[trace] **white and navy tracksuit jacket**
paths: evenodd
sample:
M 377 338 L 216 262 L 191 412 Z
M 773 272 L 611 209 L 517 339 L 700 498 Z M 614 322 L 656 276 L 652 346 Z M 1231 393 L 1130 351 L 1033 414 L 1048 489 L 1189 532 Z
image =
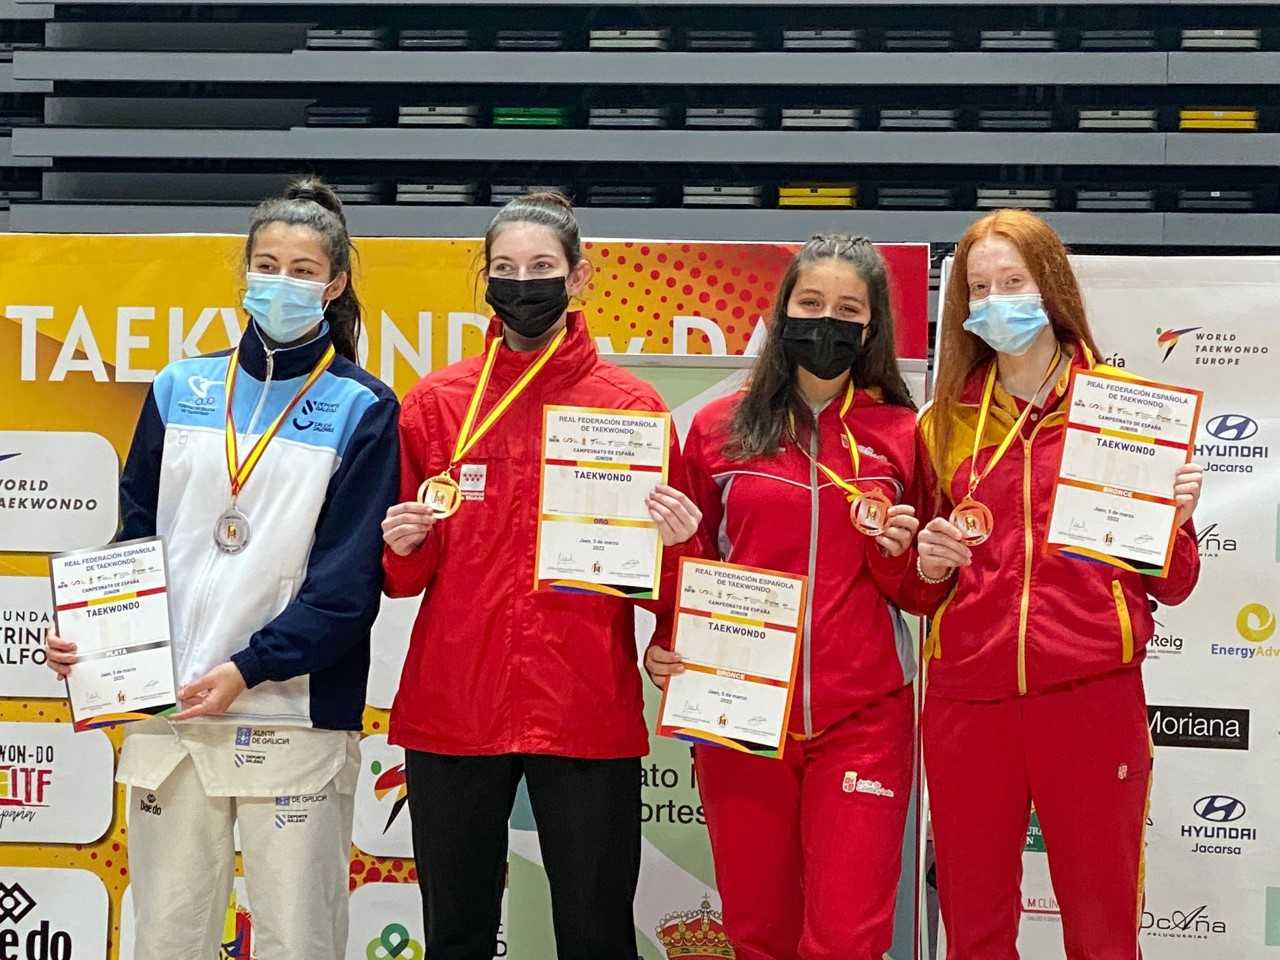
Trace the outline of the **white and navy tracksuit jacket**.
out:
M 212 539 L 216 520 L 231 503 L 224 444 L 228 353 L 175 361 L 162 370 L 148 393 L 121 481 L 122 540 L 159 534 L 167 544 L 177 681 L 187 684 L 227 660 L 235 662 L 249 687 L 220 722 L 360 730 L 370 659 L 370 628 L 378 612 L 382 583 L 380 522 L 398 494 L 398 403 L 390 388 L 340 355 L 291 412 L 240 495 L 237 505 L 251 523 L 251 539 L 237 556 L 220 552 Z M 307 344 L 269 351 L 252 322 L 241 339 L 233 409 L 241 459 L 294 395 L 330 342 L 327 325 Z

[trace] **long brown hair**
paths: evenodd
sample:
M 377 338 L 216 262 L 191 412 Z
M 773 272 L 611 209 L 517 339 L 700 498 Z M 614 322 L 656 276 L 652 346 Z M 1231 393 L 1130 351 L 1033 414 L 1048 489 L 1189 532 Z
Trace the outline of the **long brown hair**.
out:
M 945 296 L 941 335 L 942 352 L 938 359 L 938 370 L 928 429 L 930 454 L 940 477 L 944 477 L 943 467 L 961 394 L 971 373 L 990 362 L 996 353 L 980 338 L 962 328 L 969 315 L 968 256 L 976 243 L 994 235 L 1008 240 L 1018 249 L 1039 289 L 1043 304 L 1058 341 L 1065 344 L 1083 343 L 1096 357 L 1099 353 L 1087 319 L 1077 279 L 1068 260 L 1068 252 L 1059 236 L 1044 220 L 1025 210 L 1001 210 L 981 218 L 966 231 L 956 247 Z
M 724 453 L 732 459 L 743 460 L 776 452 L 790 412 L 798 427 L 810 432 L 815 424 L 813 414 L 796 387 L 796 370 L 786 359 L 782 339 L 788 304 L 802 269 L 824 259 L 839 259 L 851 265 L 867 286 L 871 317 L 866 334 L 862 361 L 857 371 L 856 387 L 878 387 L 885 402 L 915 409 L 911 395 L 898 367 L 887 268 L 878 250 L 869 239 L 833 233 L 814 235 L 795 255 L 781 280 L 764 346 L 752 369 L 749 386 L 736 409 Z

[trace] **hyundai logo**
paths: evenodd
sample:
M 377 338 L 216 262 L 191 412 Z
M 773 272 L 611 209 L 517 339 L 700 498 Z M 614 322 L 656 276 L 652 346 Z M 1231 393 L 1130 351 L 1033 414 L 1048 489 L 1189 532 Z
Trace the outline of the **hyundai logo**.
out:
M 1246 810 L 1245 804 L 1241 801 L 1232 797 L 1223 795 L 1211 795 L 1198 799 L 1194 806 L 1195 813 L 1202 819 L 1210 822 L 1221 823 L 1235 822 L 1245 816 Z
M 1211 418 L 1206 425 L 1206 429 L 1213 437 L 1230 442 L 1241 442 L 1254 436 L 1258 431 L 1258 424 L 1252 419 L 1244 415 L 1224 414 Z

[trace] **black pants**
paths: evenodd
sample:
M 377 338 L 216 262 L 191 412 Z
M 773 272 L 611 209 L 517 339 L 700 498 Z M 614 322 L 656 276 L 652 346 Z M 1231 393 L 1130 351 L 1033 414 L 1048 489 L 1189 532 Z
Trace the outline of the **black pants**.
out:
M 508 823 L 521 775 L 526 778 L 551 896 L 558 960 L 637 960 L 633 905 L 640 867 L 641 760 L 583 760 L 537 755 L 462 757 L 406 751 L 406 771 L 414 850 L 423 902 L 427 957 L 431 960 L 493 960 L 508 851 Z

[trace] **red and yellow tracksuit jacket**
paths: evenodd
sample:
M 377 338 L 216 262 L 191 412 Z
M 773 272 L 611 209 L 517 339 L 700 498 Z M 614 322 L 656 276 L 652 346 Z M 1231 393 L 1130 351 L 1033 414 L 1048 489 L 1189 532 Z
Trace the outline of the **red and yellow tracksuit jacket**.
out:
M 928 585 L 914 575 L 914 564 L 899 595 L 906 609 L 933 617 L 925 652 L 930 696 L 966 700 L 996 700 L 1044 690 L 1140 664 L 1154 629 L 1148 596 L 1170 606 L 1185 601 L 1196 584 L 1200 566 L 1196 538 L 1190 522 L 1178 531 L 1168 578 L 1156 578 L 1045 552 L 1049 511 L 1063 445 L 1069 368 L 1060 378 L 1040 411 L 1033 412 L 1002 460 L 981 483 L 974 496 L 992 510 L 996 521 L 990 539 L 973 550 L 973 563 L 941 585 Z M 967 492 L 974 436 L 987 368 L 977 369 L 967 382 L 947 449 L 935 466 L 943 498 L 937 513 L 946 517 Z M 1026 406 L 997 384 L 977 458 L 981 470 Z M 1088 350 L 1079 345 L 1070 366 L 1118 372 L 1094 364 Z M 922 415 L 922 432 L 929 437 L 932 408 Z

